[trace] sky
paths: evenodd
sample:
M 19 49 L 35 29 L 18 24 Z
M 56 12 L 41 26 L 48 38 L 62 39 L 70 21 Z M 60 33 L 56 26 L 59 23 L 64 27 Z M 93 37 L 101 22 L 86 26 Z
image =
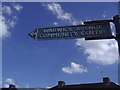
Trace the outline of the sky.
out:
M 58 81 L 65 81 L 66 84 L 72 84 L 93 83 L 102 82 L 102 77 L 109 77 L 112 82 L 118 83 L 118 63 L 117 65 L 118 57 L 117 43 L 114 39 L 94 40 L 85 41 L 84 38 L 77 39 L 55 40 L 35 40 L 27 34 L 31 32 L 38 28 L 49 27 L 63 26 L 78 25 L 83 24 L 84 21 L 99 20 L 106 20 L 111 19 L 118 14 L 117 2 L 70 2 L 58 2 L 60 3 L 54 2 L 50 3 L 44 2 L 3 2 L 2 5 L 2 16 L 0 16 L 0 22 L 2 26 L 2 30 L 0 30 L 0 37 L 2 40 L 2 81 L 3 87 L 8 87 L 9 84 L 14 84 L 20 88 L 41 88 L 52 87 L 56 85 Z M 110 23 L 111 27 L 113 33 L 115 33 L 114 24 Z

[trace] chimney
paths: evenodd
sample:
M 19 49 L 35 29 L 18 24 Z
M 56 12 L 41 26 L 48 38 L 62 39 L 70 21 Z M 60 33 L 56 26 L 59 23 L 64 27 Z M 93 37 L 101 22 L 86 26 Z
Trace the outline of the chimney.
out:
M 15 88 L 15 85 L 9 85 L 9 88 Z
M 58 81 L 58 87 L 61 87 L 65 85 L 65 82 L 63 81 Z
M 103 84 L 105 85 L 109 85 L 110 84 L 110 80 L 109 77 L 104 77 L 103 80 Z

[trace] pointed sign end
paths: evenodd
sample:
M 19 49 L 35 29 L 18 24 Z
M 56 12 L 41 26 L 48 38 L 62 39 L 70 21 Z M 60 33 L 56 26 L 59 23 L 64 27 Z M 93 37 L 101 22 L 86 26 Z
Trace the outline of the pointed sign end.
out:
M 32 37 L 33 37 L 33 36 L 30 32 L 28 35 Z
M 30 32 L 32 33 L 27 34 L 34 39 L 35 39 L 35 35 L 36 36 L 34 32 Z

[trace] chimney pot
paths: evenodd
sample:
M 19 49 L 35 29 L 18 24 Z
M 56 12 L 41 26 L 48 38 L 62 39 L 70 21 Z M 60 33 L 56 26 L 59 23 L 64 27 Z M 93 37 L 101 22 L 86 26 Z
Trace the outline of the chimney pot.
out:
M 63 81 L 58 81 L 58 87 L 61 87 L 65 85 L 65 82 Z
M 109 77 L 104 77 L 103 80 L 103 84 L 105 85 L 109 85 L 110 84 L 110 80 Z
M 9 85 L 9 88 L 15 88 L 15 85 Z

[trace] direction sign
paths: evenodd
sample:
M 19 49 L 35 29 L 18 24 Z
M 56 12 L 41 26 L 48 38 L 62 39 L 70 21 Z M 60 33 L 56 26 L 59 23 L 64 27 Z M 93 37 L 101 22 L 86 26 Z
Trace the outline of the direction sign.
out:
M 29 34 L 31 37 L 37 40 L 46 40 L 61 39 L 72 39 L 92 37 L 99 37 L 112 36 L 110 25 L 109 23 L 100 23 L 95 24 L 81 25 L 67 26 L 55 27 L 39 28 Z

